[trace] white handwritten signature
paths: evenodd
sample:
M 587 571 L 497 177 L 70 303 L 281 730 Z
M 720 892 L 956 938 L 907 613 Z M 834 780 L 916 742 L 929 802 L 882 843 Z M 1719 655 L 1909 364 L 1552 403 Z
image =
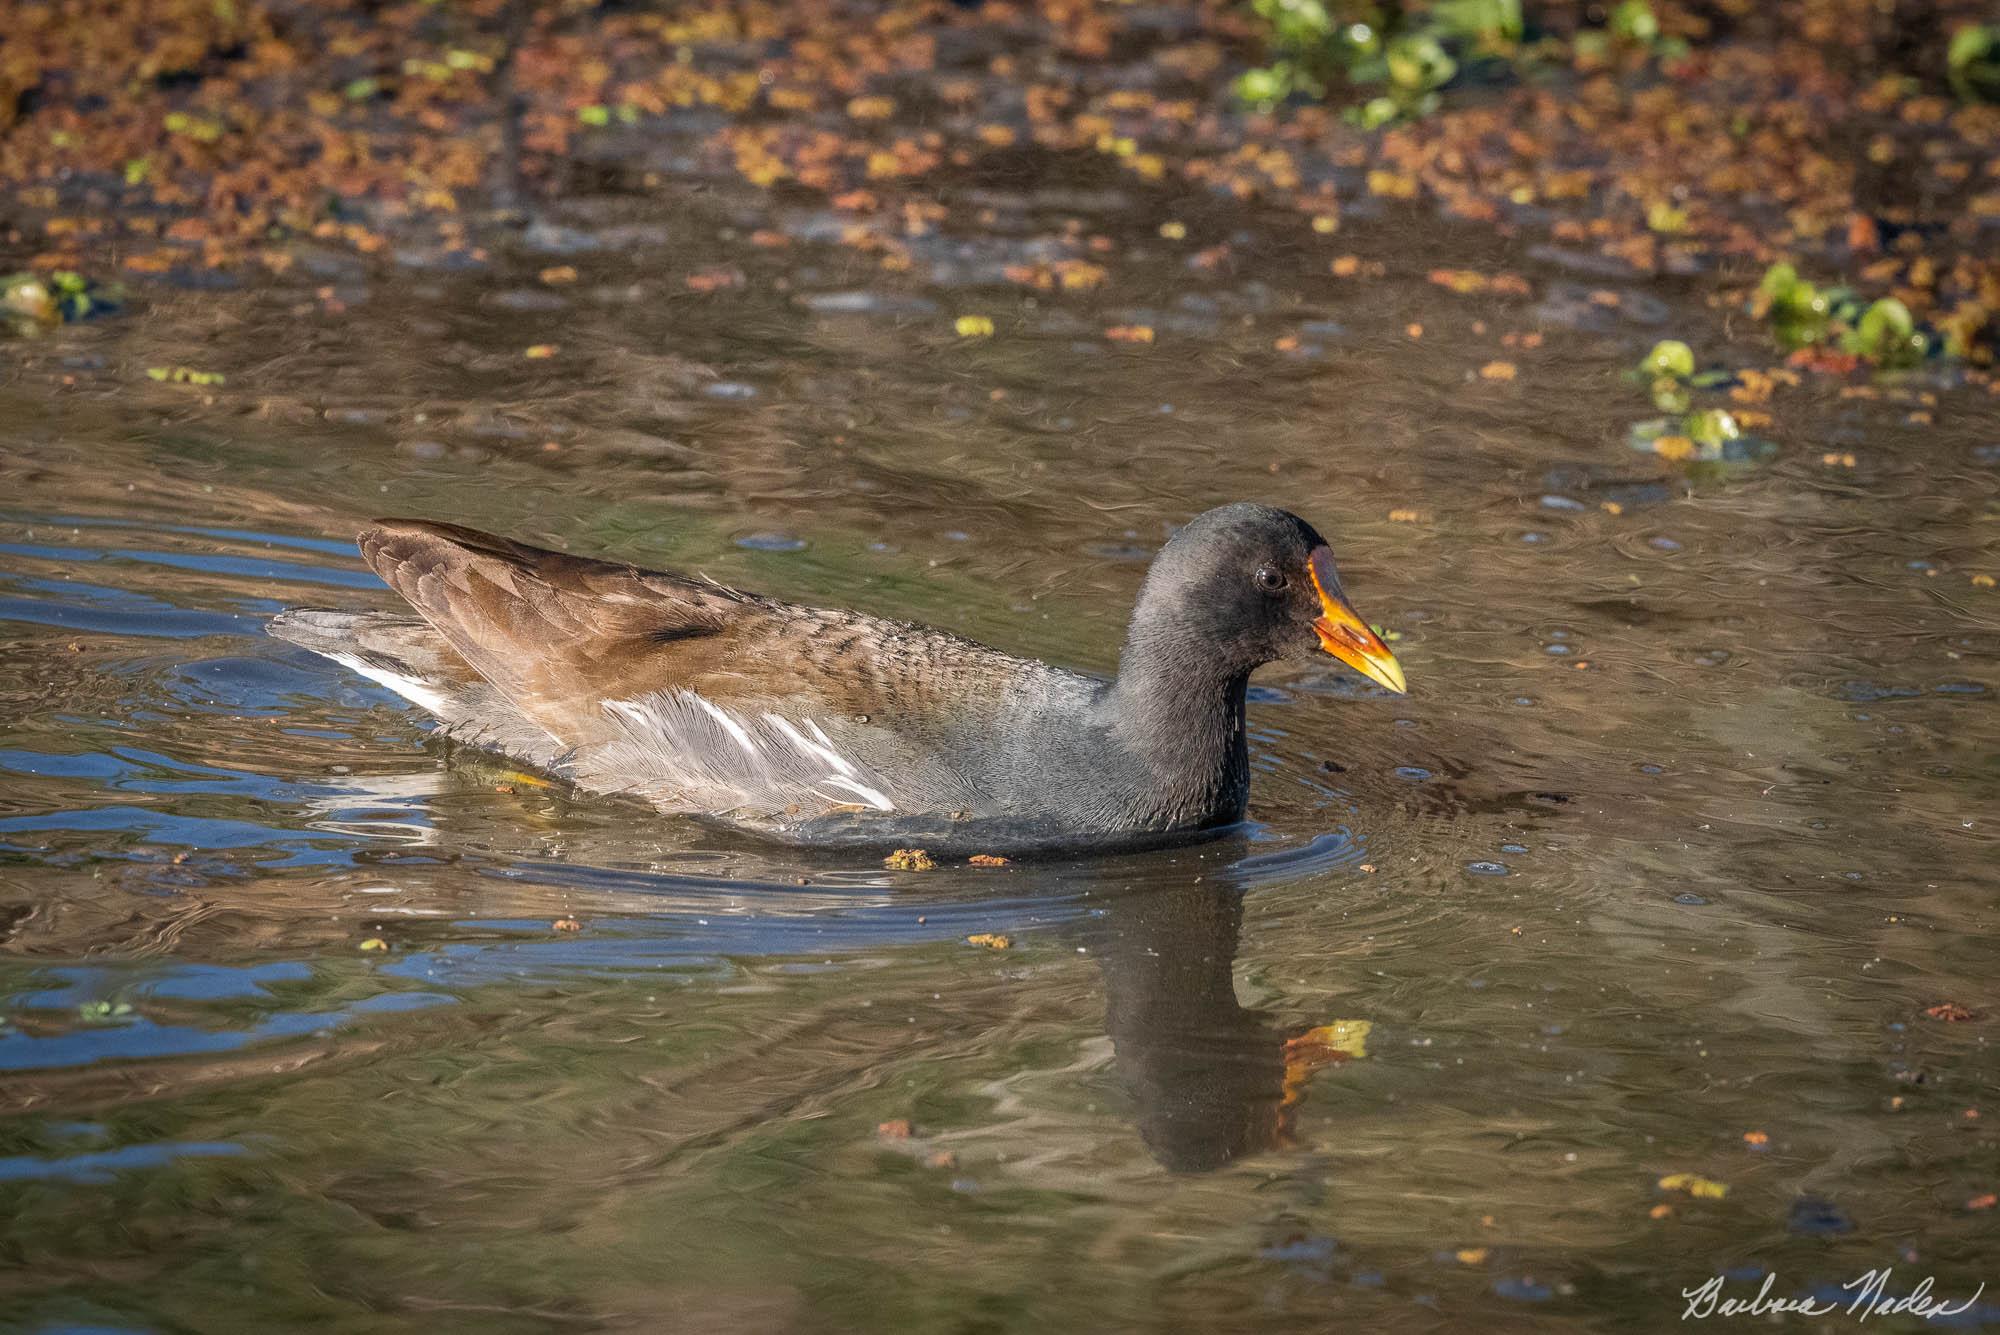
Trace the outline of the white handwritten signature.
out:
M 1850 1296 L 1841 1301 L 1807 1296 L 1787 1298 L 1773 1295 L 1776 1273 L 1767 1273 L 1754 1296 L 1734 1297 L 1724 1295 L 1725 1276 L 1714 1276 L 1695 1288 L 1681 1290 L 1687 1305 L 1680 1319 L 1791 1314 L 1821 1316 L 1842 1312 L 1862 1322 L 1871 1316 L 1910 1315 L 1927 1320 L 1960 1315 L 1971 1309 L 1984 1291 L 1984 1282 L 1963 1302 L 1932 1296 L 1933 1277 L 1925 1277 L 1908 1293 L 1896 1298 L 1887 1292 L 1894 1268 L 1871 1270 L 1839 1287 Z

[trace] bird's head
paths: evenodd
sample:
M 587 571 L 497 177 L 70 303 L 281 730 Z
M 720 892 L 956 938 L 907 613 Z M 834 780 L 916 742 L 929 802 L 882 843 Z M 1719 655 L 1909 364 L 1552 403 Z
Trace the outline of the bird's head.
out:
M 1327 653 L 1392 692 L 1406 692 L 1405 676 L 1393 653 L 1347 601 L 1329 545 L 1313 527 L 1289 511 L 1252 503 L 1237 503 L 1208 511 L 1178 530 L 1153 561 L 1134 618 L 1135 640 L 1168 627 L 1183 652 L 1214 652 L 1226 663 L 1246 670 L 1273 661 L 1314 662 Z

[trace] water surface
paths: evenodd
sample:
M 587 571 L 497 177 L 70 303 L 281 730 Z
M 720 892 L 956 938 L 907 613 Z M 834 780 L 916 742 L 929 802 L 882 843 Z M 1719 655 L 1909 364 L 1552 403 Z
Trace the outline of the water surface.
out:
M 564 205 L 579 283 L 548 289 L 534 232 L 463 272 L 326 254 L 242 291 L 162 290 L 122 315 L 0 350 L 0 1315 L 28 1330 L 1260 1330 L 1338 1318 L 1357 1328 L 1539 1330 L 1664 1327 L 1710 1274 L 1798 1295 L 1883 1265 L 1964 1296 L 1994 1270 L 1994 999 L 1997 620 L 1992 539 L 2000 423 L 1989 396 L 1919 377 L 1865 400 L 1810 382 L 1786 399 L 1775 459 L 1693 472 L 1628 448 L 1626 427 L 1651 411 L 1623 376 L 1665 321 L 1750 365 L 1774 355 L 1703 305 L 1703 280 L 1581 320 L 1575 276 L 1518 254 L 1533 301 L 1468 299 L 1424 281 L 1427 268 L 1493 251 L 1475 230 L 1407 217 L 1353 220 L 1342 241 L 1390 266 L 1365 292 L 1277 242 L 1201 274 L 1149 238 L 1159 205 L 1142 194 L 982 184 L 999 220 L 901 276 L 821 240 L 825 218 L 722 183 L 665 206 L 609 194 Z M 784 597 L 931 621 L 1016 651 L 1108 670 L 1145 560 L 1177 521 L 1239 497 L 1285 503 L 1333 535 L 1356 605 L 1391 633 L 1414 689 L 1396 699 L 1339 672 L 1271 671 L 1254 693 L 1252 823 L 1211 845 L 1128 857 L 894 874 L 869 857 L 781 850 L 527 782 L 496 761 L 430 744 L 420 712 L 261 629 L 282 605 L 388 606 L 347 540 L 376 513 L 441 516 L 577 551 L 680 566 Z M 1110 296 L 1029 297 L 992 279 L 1023 232 L 1075 218 L 1118 237 L 1137 276 Z M 1548 338 L 1532 379 L 1480 378 L 1505 332 Z M 147 366 L 225 371 L 221 388 L 149 382 Z M 685 273 L 736 265 L 742 286 L 694 293 Z M 1719 1200 L 1659 1185 L 1679 1173 L 1726 1185 Z M 996 338 L 957 339 L 962 312 L 992 313 Z M 1143 323 L 1155 344 L 1106 344 L 1101 327 Z M 796 238 L 782 251 L 747 244 L 759 226 Z

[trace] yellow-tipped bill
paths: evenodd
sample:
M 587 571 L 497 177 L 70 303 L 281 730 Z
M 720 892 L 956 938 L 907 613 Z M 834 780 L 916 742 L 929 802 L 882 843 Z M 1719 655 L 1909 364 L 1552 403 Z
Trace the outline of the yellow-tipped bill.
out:
M 1401 694 L 1408 690 L 1402 668 L 1381 638 L 1365 623 L 1340 592 L 1329 549 L 1320 546 L 1309 557 L 1308 572 L 1321 604 L 1322 615 L 1312 622 L 1323 649 L 1357 671 L 1391 691 Z

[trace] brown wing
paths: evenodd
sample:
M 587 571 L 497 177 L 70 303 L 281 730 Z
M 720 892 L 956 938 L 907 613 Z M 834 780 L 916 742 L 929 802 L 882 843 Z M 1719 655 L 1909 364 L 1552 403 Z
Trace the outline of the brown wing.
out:
M 843 805 L 902 811 L 980 809 L 984 795 L 962 767 L 968 701 L 1005 696 L 1009 679 L 1046 669 L 941 632 L 852 613 L 789 606 L 665 572 L 560 555 L 450 524 L 389 519 L 361 535 L 360 547 L 371 567 L 439 632 L 451 648 L 516 708 L 568 750 L 570 772 L 587 787 L 636 791 L 666 809 L 806 814 Z
M 602 701 L 637 695 L 675 677 L 684 677 L 727 646 L 700 643 L 725 638 L 755 604 L 730 591 L 681 577 L 551 552 L 448 523 L 385 519 L 359 537 L 360 550 L 372 569 L 428 621 L 472 668 L 553 735 L 575 744 L 602 730 Z

